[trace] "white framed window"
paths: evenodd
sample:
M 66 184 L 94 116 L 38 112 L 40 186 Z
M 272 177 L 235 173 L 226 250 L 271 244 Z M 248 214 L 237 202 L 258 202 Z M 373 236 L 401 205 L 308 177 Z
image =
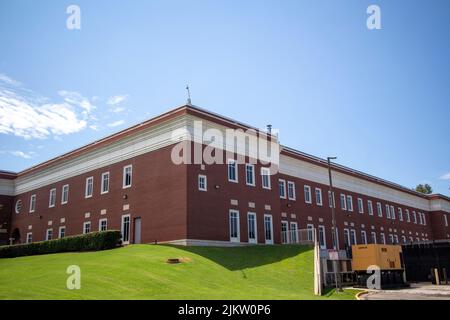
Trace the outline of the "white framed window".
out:
M 314 225 L 312 224 L 307 224 L 307 240 L 310 241 L 314 241 Z
M 351 195 L 347 195 L 347 210 L 349 211 L 353 211 L 353 204 L 352 197 Z
M 361 238 L 362 244 L 367 244 L 367 238 L 366 231 L 362 230 L 361 233 Z
M 49 197 L 49 208 L 54 207 L 55 207 L 56 201 L 56 189 L 54 188 L 50 190 Z
M 426 217 L 425 213 L 422 213 L 423 221 L 423 225 L 424 225 L 428 224 L 426 222 Z
M 85 222 L 83 224 L 83 234 L 87 234 L 91 232 L 91 222 L 89 221 Z
M 286 199 L 286 181 L 282 179 L 279 179 L 279 192 L 280 198 L 285 199 Z
M 61 200 L 61 204 L 66 204 L 68 202 L 69 192 L 69 185 L 67 184 L 65 185 L 63 185 L 62 189 Z
M 29 213 L 31 213 L 35 212 L 36 204 L 36 196 L 34 193 L 30 198 L 30 202 Z
M 331 234 L 332 236 L 332 241 L 333 249 L 337 249 L 337 244 L 339 241 L 339 234 L 338 229 L 336 226 L 334 233 L 333 231 L 333 227 L 332 230 Z
M 335 209 L 336 206 L 335 204 L 335 200 L 334 191 L 333 194 L 333 198 L 331 195 L 331 191 L 328 191 L 328 199 L 329 207 L 331 208 L 333 205 Z
M 52 240 L 53 234 L 53 229 L 47 229 L 46 232 L 46 238 L 45 238 L 48 242 L 48 240 Z
M 385 207 L 386 214 L 386 218 L 389 219 L 391 218 L 390 209 L 388 204 L 386 204 Z
M 368 214 L 373 216 L 373 207 L 372 202 L 371 200 L 367 200 L 368 208 Z
M 99 219 L 99 231 L 106 231 L 107 229 L 107 218 L 101 218 L 103 219 Z
M 288 181 L 287 185 L 288 189 L 288 199 L 291 200 L 295 201 L 296 200 L 295 183 L 291 181 Z
M 240 230 L 239 215 L 239 211 L 231 209 L 229 211 L 229 221 L 230 241 L 233 242 L 240 242 Z
M 246 164 L 246 184 L 250 186 L 255 186 L 255 174 L 254 165 L 252 164 Z
M 64 238 L 65 236 L 66 231 L 66 227 L 65 226 L 61 226 L 59 227 L 58 236 L 60 238 Z
M 319 188 L 315 188 L 315 195 L 316 201 L 316 205 L 321 206 L 322 206 L 323 202 L 322 197 L 322 190 Z
M 18 214 L 21 212 L 22 206 L 22 200 L 18 200 L 16 203 L 15 208 L 15 213 Z
M 345 194 L 340 194 L 340 201 L 341 209 L 343 210 L 347 210 L 346 198 Z
M 93 184 L 94 178 L 92 177 L 88 177 L 87 179 L 86 177 L 85 194 L 85 198 L 89 198 L 92 197 L 93 193 Z
M 413 223 L 416 224 L 417 224 L 417 216 L 415 211 L 413 211 Z
M 371 243 L 376 244 L 377 244 L 377 239 L 376 232 L 371 232 Z
M 424 224 L 423 223 L 422 218 L 422 213 L 420 212 L 418 212 L 418 217 L 419 219 L 418 220 L 420 225 Z
M 130 242 L 130 214 L 126 214 L 121 216 L 121 227 L 122 243 L 125 244 L 129 244 Z
M 248 242 L 256 244 L 257 242 L 257 226 L 256 213 L 252 212 L 248 212 L 247 216 L 248 234 Z
M 364 209 L 363 202 L 362 198 L 357 198 L 358 212 L 362 214 L 364 213 Z
M 326 236 L 325 227 L 323 225 L 319 225 L 318 228 L 318 238 L 319 244 L 321 249 L 325 249 L 327 248 L 326 241 Z
M 30 243 L 34 242 L 32 240 L 32 232 L 30 232 L 26 234 L 26 243 Z
M 305 203 L 309 203 L 310 204 L 312 203 L 311 194 L 311 187 L 307 185 L 304 185 L 304 193 Z
M 298 226 L 297 222 L 291 222 L 290 225 L 290 237 L 291 243 L 297 243 L 299 242 L 298 233 Z
M 412 244 L 414 241 L 413 237 L 410 236 L 409 239 L 409 240 Z
M 109 192 L 110 172 L 103 172 L 101 176 L 101 194 L 105 194 Z
M 385 235 L 384 233 L 380 233 L 380 243 L 385 245 L 386 244 L 386 240 Z
M 405 209 L 406 219 L 407 222 L 410 222 L 411 221 L 410 216 L 409 210 L 407 209 Z
M 131 187 L 132 183 L 132 165 L 128 165 L 123 168 L 123 189 Z
M 207 179 L 206 175 L 203 175 L 199 174 L 198 177 L 198 189 L 201 191 L 207 191 Z
M 261 168 L 262 187 L 262 188 L 267 189 L 271 189 L 270 176 L 270 169 L 268 168 Z
M 237 183 L 238 181 L 238 169 L 236 161 L 233 159 L 229 159 L 228 162 L 228 181 Z
M 378 217 L 382 217 L 383 216 L 382 207 L 380 202 L 377 202 L 377 211 Z
M 402 239 L 402 241 L 405 245 L 407 242 L 406 235 L 405 237 L 403 234 Z
M 356 231 L 353 229 L 351 229 L 350 232 L 351 241 L 351 245 L 356 245 L 357 243 Z
M 273 224 L 272 215 L 268 214 L 264 214 L 264 225 L 265 239 L 265 243 L 268 244 L 273 244 Z
M 398 207 L 398 213 L 399 221 L 403 221 L 403 215 L 402 208 Z
M 391 219 L 395 220 L 396 218 L 395 210 L 394 206 L 391 205 L 390 208 L 391 215 Z
M 443 214 L 444 222 L 444 224 L 447 228 L 449 224 L 448 223 L 448 219 L 447 214 Z
M 346 229 L 345 227 L 344 232 L 344 248 L 349 248 L 351 246 L 350 233 L 349 229 Z
M 395 234 L 394 237 L 394 244 L 398 244 L 399 242 L 398 235 Z
M 395 244 L 394 239 L 394 238 L 393 234 L 389 234 L 389 243 L 391 244 Z
M 281 221 L 281 236 L 282 244 L 286 244 L 289 243 L 289 226 L 288 221 Z

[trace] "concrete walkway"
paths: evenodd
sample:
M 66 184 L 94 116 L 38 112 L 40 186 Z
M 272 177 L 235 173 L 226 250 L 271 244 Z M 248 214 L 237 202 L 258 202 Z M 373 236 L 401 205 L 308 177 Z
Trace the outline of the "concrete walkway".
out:
M 438 286 L 427 283 L 417 283 L 415 284 L 411 284 L 411 288 L 405 288 L 393 290 L 369 290 L 369 292 L 365 294 L 360 295 L 360 300 L 450 300 L 450 285 L 442 285 Z

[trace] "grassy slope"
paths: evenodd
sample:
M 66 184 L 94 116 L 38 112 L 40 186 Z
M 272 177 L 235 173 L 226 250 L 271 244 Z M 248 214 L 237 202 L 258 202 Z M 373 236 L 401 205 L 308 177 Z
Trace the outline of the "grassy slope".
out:
M 113 250 L 83 253 L 67 253 L 7 259 L 0 259 L 0 299 L 316 299 L 313 293 L 313 252 L 307 248 L 296 246 L 258 246 L 227 248 L 195 247 L 177 247 L 157 245 L 133 245 Z M 73 264 L 81 266 L 81 290 L 66 290 L 66 268 Z M 348 291 L 339 295 L 330 293 L 322 298 L 352 299 L 355 292 Z M 166 258 L 189 258 L 188 262 L 172 265 L 165 263 Z

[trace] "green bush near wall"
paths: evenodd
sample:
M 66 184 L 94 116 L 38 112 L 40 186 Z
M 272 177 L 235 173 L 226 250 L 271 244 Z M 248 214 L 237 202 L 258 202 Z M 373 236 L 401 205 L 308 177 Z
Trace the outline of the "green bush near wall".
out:
M 23 256 L 46 254 L 62 252 L 85 251 L 93 251 L 111 249 L 121 245 L 121 235 L 120 231 L 112 230 L 108 230 L 109 231 L 93 232 L 88 234 L 66 237 L 64 238 L 26 244 L 0 246 L 0 258 L 9 258 Z

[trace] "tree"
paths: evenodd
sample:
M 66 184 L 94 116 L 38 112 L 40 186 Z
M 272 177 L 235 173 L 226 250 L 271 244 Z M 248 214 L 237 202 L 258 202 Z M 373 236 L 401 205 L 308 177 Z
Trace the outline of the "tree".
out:
M 433 191 L 432 187 L 428 184 L 420 184 L 416 186 L 414 190 L 421 193 L 426 194 L 431 194 Z

